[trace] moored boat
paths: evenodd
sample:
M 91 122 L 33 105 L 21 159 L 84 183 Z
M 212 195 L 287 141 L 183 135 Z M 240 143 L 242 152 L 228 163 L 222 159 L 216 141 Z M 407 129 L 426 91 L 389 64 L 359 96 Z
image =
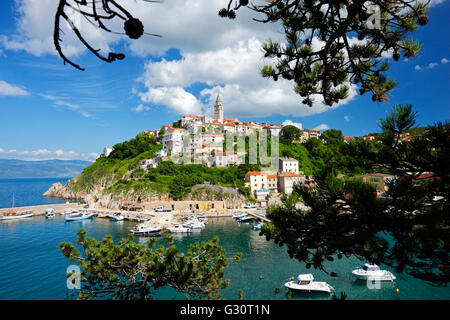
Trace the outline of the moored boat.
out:
M 158 235 L 160 234 L 162 229 L 160 227 L 156 227 L 146 226 L 143 224 L 139 224 L 129 231 L 135 235 L 140 236 L 149 236 Z
M 0 217 L 0 221 L 11 220 L 15 220 L 19 219 L 28 218 L 32 217 L 33 215 L 32 211 L 29 211 L 18 213 L 14 210 L 14 192 L 13 194 L 12 204 L 12 208 L 10 211 L 2 213 Z
M 392 281 L 396 279 L 396 277 L 390 272 L 386 270 L 382 270 L 375 264 L 373 264 L 365 263 L 363 267 L 360 267 L 352 271 L 352 273 L 356 278 L 361 280 Z
M 74 212 L 76 213 L 69 214 L 65 219 L 65 221 L 75 221 L 84 220 L 92 218 L 93 214 L 92 213 L 84 212 Z
M 168 227 L 167 230 L 172 233 L 186 233 L 191 232 L 191 228 L 186 227 L 182 225 L 176 225 L 172 227 Z
M 314 281 L 313 282 L 314 278 L 312 274 L 300 274 L 296 280 L 292 280 L 286 283 L 285 282 L 285 287 L 291 290 L 299 292 L 312 293 L 331 293 L 331 291 L 334 291 L 334 288 L 327 283 L 323 282 Z
M 110 220 L 115 221 L 120 221 L 124 220 L 124 218 L 119 212 L 115 212 L 117 213 L 114 213 L 110 215 L 109 216 Z
M 263 224 L 262 222 L 258 222 L 252 225 L 253 230 L 260 230 Z

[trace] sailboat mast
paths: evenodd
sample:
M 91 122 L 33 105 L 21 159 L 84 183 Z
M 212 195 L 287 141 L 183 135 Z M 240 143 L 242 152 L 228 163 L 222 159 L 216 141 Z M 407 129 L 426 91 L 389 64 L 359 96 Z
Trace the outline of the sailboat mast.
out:
M 14 208 L 14 191 L 13 193 L 13 197 L 12 208 Z

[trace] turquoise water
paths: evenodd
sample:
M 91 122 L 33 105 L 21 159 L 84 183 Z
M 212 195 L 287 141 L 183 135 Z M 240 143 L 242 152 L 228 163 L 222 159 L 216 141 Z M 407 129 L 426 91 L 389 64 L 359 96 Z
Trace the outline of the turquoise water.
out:
M 239 224 L 228 218 L 210 219 L 207 227 L 199 233 L 187 235 L 175 235 L 175 243 L 181 251 L 185 251 L 189 243 L 210 239 L 216 235 L 220 237 L 220 243 L 225 249 L 230 257 L 237 252 L 243 252 L 243 259 L 237 264 L 230 263 L 225 276 L 231 279 L 231 286 L 222 292 L 224 297 L 230 299 L 237 299 L 237 290 L 242 289 L 245 299 L 285 299 L 286 291 L 282 286 L 289 277 L 312 272 L 318 281 L 326 281 L 334 287 L 338 293 L 345 291 L 349 299 L 450 299 L 450 289 L 433 287 L 425 282 L 407 276 L 397 275 L 398 279 L 393 283 L 384 283 L 380 289 L 374 290 L 368 289 L 365 282 L 356 281 L 351 276 L 350 271 L 361 263 L 355 259 L 341 259 L 329 264 L 326 270 L 338 272 L 338 276 L 336 280 L 320 271 L 305 268 L 303 264 L 289 258 L 285 250 L 259 236 L 257 231 L 253 231 L 250 224 Z M 100 239 L 109 233 L 116 242 L 125 236 L 134 223 L 128 221 L 114 222 L 104 219 L 96 219 L 74 222 L 65 222 L 61 215 L 52 220 L 46 220 L 43 216 L 20 221 L 0 223 L 0 286 L 0 299 L 65 299 L 72 291 L 67 289 L 65 275 L 67 267 L 71 264 L 56 248 L 61 241 L 76 241 L 76 232 L 82 227 L 87 231 L 88 235 Z M 170 289 L 161 289 L 156 295 L 155 299 L 184 299 L 183 295 L 177 293 Z M 328 295 L 293 294 L 292 299 L 331 299 Z M 135 238 L 138 243 L 145 243 L 148 238 Z M 164 243 L 163 238 L 158 238 L 158 243 Z M 280 288 L 278 294 L 274 288 Z
M 55 182 L 59 182 L 64 185 L 70 178 L 23 178 L 19 179 L 0 179 L 0 208 L 8 208 L 12 206 L 12 198 L 14 192 L 15 206 L 26 206 L 50 204 L 63 203 L 66 201 L 62 199 L 52 198 L 46 198 L 41 195 Z

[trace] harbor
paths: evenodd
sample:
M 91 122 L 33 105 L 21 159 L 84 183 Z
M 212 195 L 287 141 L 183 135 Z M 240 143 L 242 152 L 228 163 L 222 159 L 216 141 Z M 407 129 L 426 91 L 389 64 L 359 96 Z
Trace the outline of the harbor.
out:
M 238 215 L 243 215 L 247 217 L 247 220 L 253 220 L 265 222 L 271 221 L 260 210 L 251 208 L 231 209 L 210 209 L 200 210 L 196 209 L 192 210 L 187 209 L 181 210 L 164 210 L 158 211 L 158 209 L 141 211 L 118 210 L 99 208 L 88 208 L 85 204 L 67 202 L 63 204 L 41 205 L 6 208 L 0 208 L 0 213 L 15 211 L 18 216 L 26 213 L 30 213 L 34 216 L 45 216 L 48 210 L 51 210 L 54 215 L 66 215 L 70 213 L 84 212 L 89 213 L 98 218 L 109 218 L 113 216 L 118 216 L 125 220 L 141 223 L 145 226 L 151 226 L 160 228 L 164 231 L 172 227 L 183 224 L 185 217 L 193 215 L 206 218 L 229 218 Z
M 354 258 L 346 258 L 326 263 L 326 269 L 335 271 L 339 276 L 333 278 L 318 269 L 306 269 L 305 265 L 287 255 L 285 247 L 280 247 L 260 236 L 258 231 L 253 230 L 250 223 L 238 223 L 229 217 L 208 218 L 208 225 L 199 232 L 174 234 L 174 243 L 180 252 L 186 252 L 191 244 L 198 241 L 207 241 L 216 236 L 229 257 L 239 252 L 243 254 L 240 262 L 231 264 L 227 267 L 225 277 L 231 280 L 230 286 L 222 291 L 224 298 L 233 300 L 238 299 L 237 290 L 243 290 L 244 299 L 253 299 L 284 300 L 288 291 L 284 286 L 293 276 L 296 280 L 299 274 L 314 274 L 314 281 L 324 281 L 333 287 L 337 293 L 346 292 L 348 299 L 369 300 L 426 299 L 448 299 L 450 293 L 448 288 L 438 288 L 404 274 L 396 274 L 397 278 L 394 282 L 385 282 L 379 287 L 368 287 L 365 281 L 357 280 L 352 274 L 352 270 L 364 263 Z M 75 222 L 66 223 L 63 216 L 57 214 L 54 219 L 46 219 L 43 214 L 32 218 L 6 223 L 0 223 L 0 267 L 4 271 L 0 276 L 0 299 L 68 299 L 73 292 L 66 287 L 66 270 L 72 263 L 65 258 L 57 247 L 61 241 L 76 242 L 78 229 L 82 228 L 86 230 L 88 236 L 100 240 L 109 234 L 116 243 L 129 234 L 129 230 L 137 223 L 133 221 L 112 221 L 105 219 L 96 218 Z M 330 294 L 292 293 L 292 300 L 330 300 Z M 170 288 L 164 288 L 156 293 L 155 299 L 184 299 L 184 295 L 178 294 Z M 143 245 L 149 241 L 149 237 L 136 237 L 134 241 Z M 164 237 L 156 237 L 156 246 L 167 245 Z M 14 273 L 23 275 L 19 277 L 10 276 Z

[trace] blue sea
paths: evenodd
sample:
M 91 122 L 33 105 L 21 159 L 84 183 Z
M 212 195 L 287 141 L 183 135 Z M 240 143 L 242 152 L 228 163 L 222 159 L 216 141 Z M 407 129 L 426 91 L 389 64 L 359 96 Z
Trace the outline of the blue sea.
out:
M 65 202 L 65 200 L 56 198 L 47 198 L 42 196 L 45 191 L 54 183 L 59 182 L 64 185 L 72 178 L 65 177 L 63 178 L 31 178 L 9 179 L 0 179 L 0 208 L 9 208 L 12 206 L 13 194 L 14 193 L 15 206 L 26 206 L 39 205 L 63 203 Z
M 238 299 L 237 291 L 242 289 L 244 299 L 286 299 L 287 290 L 282 286 L 288 279 L 301 273 L 313 273 L 316 281 L 326 281 L 335 288 L 338 295 L 342 292 L 346 293 L 348 299 L 359 300 L 389 300 L 408 299 L 431 300 L 450 299 L 450 288 L 432 286 L 426 282 L 403 274 L 396 274 L 397 280 L 392 283 L 384 283 L 378 288 L 369 288 L 364 281 L 355 280 L 351 275 L 351 270 L 363 263 L 355 258 L 336 260 L 326 266 L 328 271 L 338 272 L 336 279 L 318 270 L 306 269 L 303 263 L 290 259 L 286 253 L 286 249 L 267 241 L 251 228 L 251 224 L 238 224 L 228 217 L 209 219 L 207 227 L 200 232 L 187 235 L 175 235 L 175 243 L 180 251 L 186 251 L 190 243 L 209 240 L 216 236 L 230 257 L 240 251 L 244 256 L 238 264 L 230 262 L 224 276 L 232 281 L 229 287 L 222 292 L 224 298 Z M 135 223 L 128 221 L 113 222 L 105 219 L 94 219 L 75 222 L 65 222 L 62 216 L 57 215 L 55 219 L 47 220 L 42 215 L 21 221 L 0 222 L 0 289 L 0 300 L 11 299 L 42 299 L 49 300 L 73 298 L 75 291 L 68 289 L 65 276 L 67 269 L 72 263 L 63 256 L 57 247 L 60 242 L 65 241 L 75 242 L 78 230 L 83 227 L 89 236 L 100 239 L 109 233 L 116 242 L 125 236 Z M 23 181 L 7 182 L 10 186 L 20 184 L 27 190 L 21 190 L 23 204 L 45 204 L 48 199 L 41 199 L 42 190 L 46 190 L 53 183 L 62 179 L 20 179 Z M 176 293 L 172 288 L 162 288 L 156 294 L 154 299 L 184 299 L 184 295 Z M 293 294 L 291 299 L 330 299 L 330 295 L 304 294 Z M 12 192 L 11 188 L 1 188 L 0 198 L 8 200 L 8 194 Z M 136 242 L 145 244 L 149 239 L 136 237 Z M 157 244 L 165 244 L 165 239 L 158 237 Z

